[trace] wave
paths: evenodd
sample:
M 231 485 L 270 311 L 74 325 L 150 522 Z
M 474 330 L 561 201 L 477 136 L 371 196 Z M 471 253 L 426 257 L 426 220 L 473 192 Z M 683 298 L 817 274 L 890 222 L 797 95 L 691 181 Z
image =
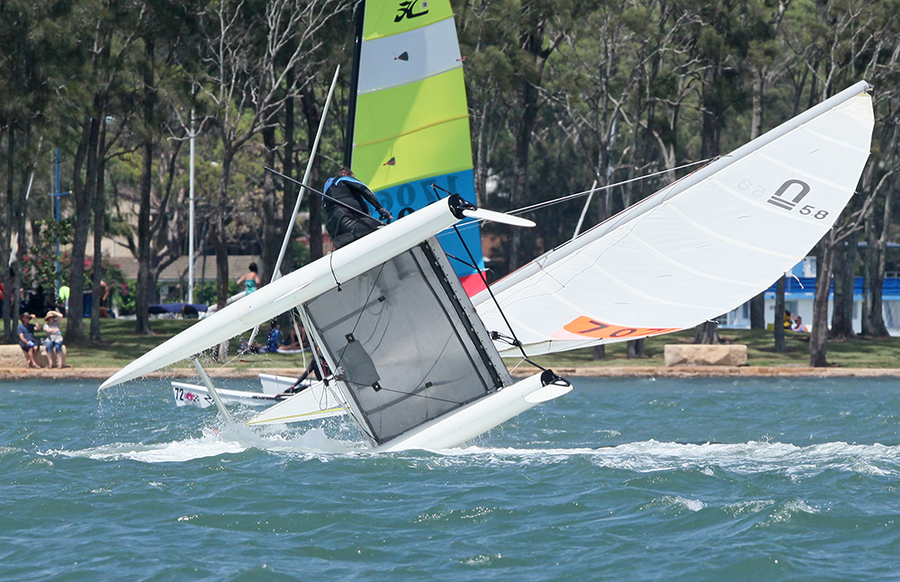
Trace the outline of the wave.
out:
M 292 438 L 287 438 L 279 434 L 263 435 L 241 425 L 224 429 L 204 428 L 201 436 L 155 444 L 133 443 L 114 443 L 78 450 L 49 450 L 45 454 L 53 456 L 78 457 L 99 460 L 130 460 L 148 463 L 188 462 L 197 459 L 237 454 L 253 449 L 271 452 L 326 454 L 345 453 L 357 450 L 343 441 L 330 439 L 322 429 L 313 429 Z
M 495 461 L 548 463 L 565 461 L 574 457 L 582 457 L 599 466 L 638 472 L 650 472 L 684 470 L 708 473 L 714 468 L 742 474 L 777 472 L 800 478 L 818 474 L 826 470 L 835 470 L 875 476 L 900 475 L 900 447 L 877 444 L 864 445 L 835 442 L 804 446 L 775 442 L 752 441 L 745 443 L 726 444 L 720 443 L 688 444 L 650 440 L 609 447 L 595 448 L 555 448 L 539 449 L 473 447 L 440 452 L 449 457 L 460 456 L 485 457 Z
M 358 442 L 351 442 L 330 436 L 321 428 L 284 434 L 260 432 L 240 426 L 220 429 L 205 428 L 201 436 L 155 444 L 133 443 L 114 443 L 78 450 L 51 450 L 46 454 L 102 460 L 127 459 L 147 463 L 184 462 L 202 458 L 238 454 L 248 450 L 258 450 L 277 455 L 288 455 L 380 457 L 389 456 L 401 459 L 420 460 L 425 456 L 433 463 L 480 465 L 503 464 L 550 465 L 581 459 L 599 467 L 637 472 L 690 471 L 712 475 L 717 470 L 746 474 L 771 472 L 784 474 L 796 479 L 805 478 L 829 470 L 876 476 L 900 476 L 900 446 L 833 442 L 802 446 L 786 443 L 758 441 L 731 444 L 723 443 L 691 444 L 651 440 L 597 448 L 584 447 L 562 448 L 469 446 L 464 448 L 393 453 L 373 453 Z

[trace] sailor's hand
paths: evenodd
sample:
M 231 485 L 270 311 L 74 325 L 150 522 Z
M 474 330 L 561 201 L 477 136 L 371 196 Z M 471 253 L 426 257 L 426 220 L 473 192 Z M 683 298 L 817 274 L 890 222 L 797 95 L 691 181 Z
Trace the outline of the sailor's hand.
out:
M 392 215 L 386 209 L 382 208 L 378 210 L 380 217 L 380 218 L 384 221 L 389 224 L 393 219 Z

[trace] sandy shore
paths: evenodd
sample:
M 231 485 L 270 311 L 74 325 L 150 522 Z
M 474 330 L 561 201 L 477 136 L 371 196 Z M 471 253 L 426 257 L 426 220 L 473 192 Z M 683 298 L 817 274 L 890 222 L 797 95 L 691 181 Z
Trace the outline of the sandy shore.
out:
M 760 366 L 733 367 L 727 366 L 693 366 L 671 367 L 643 366 L 605 366 L 601 367 L 560 368 L 553 369 L 559 376 L 566 377 L 671 377 L 675 378 L 696 377 L 900 377 L 900 368 L 816 368 L 793 366 L 764 367 Z M 89 379 L 104 380 L 114 374 L 119 368 L 90 368 L 36 369 L 6 367 L 0 369 L 0 381 L 31 378 L 52 379 Z M 212 378 L 254 378 L 260 373 L 288 376 L 296 376 L 299 370 L 293 368 L 263 368 L 250 370 L 246 369 L 239 370 L 231 369 L 208 370 Z M 171 377 L 188 378 L 198 376 L 194 368 L 178 368 L 147 375 L 151 378 L 166 378 Z M 513 375 L 526 376 L 535 372 L 534 368 L 518 369 Z

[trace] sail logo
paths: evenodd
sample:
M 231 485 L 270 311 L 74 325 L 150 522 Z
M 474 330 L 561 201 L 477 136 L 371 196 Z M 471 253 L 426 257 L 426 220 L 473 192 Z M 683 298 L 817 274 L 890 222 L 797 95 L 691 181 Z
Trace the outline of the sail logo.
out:
M 794 209 L 810 191 L 810 187 L 807 183 L 797 179 L 791 179 L 784 182 L 779 188 L 767 201 L 769 203 L 789 211 Z M 792 200 L 788 200 L 787 196 L 794 192 L 796 192 Z
M 427 0 L 422 2 L 422 7 L 423 11 L 419 12 L 414 12 L 418 0 L 407 0 L 400 3 L 398 9 L 399 14 L 395 16 L 394 21 L 395 23 L 399 23 L 405 18 L 410 19 L 422 16 L 428 13 L 428 4 Z

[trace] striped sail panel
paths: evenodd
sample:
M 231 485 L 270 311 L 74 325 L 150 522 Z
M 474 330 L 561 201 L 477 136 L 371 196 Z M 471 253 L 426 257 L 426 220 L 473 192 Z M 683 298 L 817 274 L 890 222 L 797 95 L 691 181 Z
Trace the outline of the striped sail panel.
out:
M 524 267 L 492 287 L 516 335 L 530 355 L 635 339 L 687 328 L 730 311 L 758 294 L 805 256 L 836 221 L 853 194 L 868 157 L 874 120 L 871 101 L 864 81 L 667 188 Z M 488 330 L 509 334 L 509 329 L 485 292 L 472 299 Z M 514 356 L 519 351 L 498 345 L 504 355 Z
M 364 39 L 371 40 L 394 35 L 411 30 L 417 29 L 442 20 L 451 19 L 453 15 L 449 1 L 443 0 L 397 0 L 389 2 L 370 1 L 365 4 L 365 20 L 363 32 Z M 456 44 L 454 35 L 454 45 Z
M 468 129 L 468 119 L 459 119 L 424 128 L 413 133 L 359 147 L 354 150 L 353 167 L 354 174 L 374 191 L 405 183 L 424 180 L 438 175 L 472 169 L 472 159 L 467 136 L 462 134 Z
M 363 28 L 354 130 L 352 168 L 355 175 L 375 192 L 386 209 L 397 219 L 421 208 L 438 197 L 446 197 L 446 192 L 432 190 L 432 183 L 475 203 L 474 176 L 464 76 L 452 11 L 447 0 L 404 2 L 367 3 Z M 468 254 L 473 254 L 477 268 L 483 268 L 480 233 L 476 222 L 467 221 L 461 224 L 462 241 L 456 232 L 445 233 L 438 237 L 447 253 L 465 260 L 450 260 L 469 293 L 485 288 Z
M 371 40 L 364 39 L 360 62 L 358 93 L 363 94 L 433 76 L 462 66 L 453 18 L 420 29 L 416 29 L 393 36 Z
M 468 137 L 468 114 L 462 68 L 458 68 L 447 72 L 403 85 L 358 96 L 358 119 L 379 119 L 379 124 L 359 124 L 356 129 L 355 141 L 357 149 L 382 140 L 391 139 L 444 123 L 461 120 L 465 121 L 465 127 L 457 127 L 453 130 L 461 137 Z M 467 156 L 471 162 L 471 152 Z

